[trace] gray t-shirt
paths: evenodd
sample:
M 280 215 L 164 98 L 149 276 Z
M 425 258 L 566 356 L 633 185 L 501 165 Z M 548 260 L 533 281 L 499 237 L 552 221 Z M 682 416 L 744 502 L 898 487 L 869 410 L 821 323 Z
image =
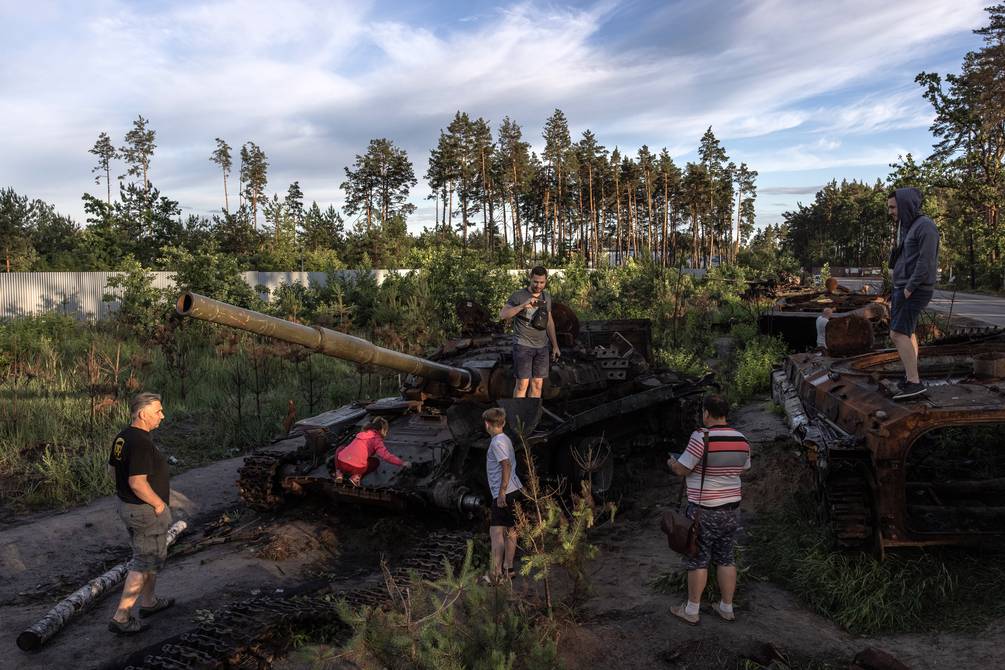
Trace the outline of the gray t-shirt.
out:
M 514 343 L 525 347 L 540 348 L 547 347 L 549 342 L 546 328 L 539 330 L 531 326 L 531 320 L 538 309 L 542 308 L 541 303 L 536 307 L 529 307 L 513 317 L 512 322 L 514 337 Z M 524 288 L 513 293 L 507 302 L 508 307 L 519 306 L 531 299 L 532 294 L 528 289 Z M 552 300 L 549 292 L 545 289 L 540 296 L 543 300 L 543 307 L 550 315 L 552 308 Z
M 516 473 L 516 461 L 514 448 L 510 439 L 503 432 L 491 438 L 486 458 L 486 470 L 490 493 L 493 498 L 497 497 L 502 483 L 503 470 L 501 462 L 509 460 L 511 471 L 509 482 L 505 492 L 507 494 L 521 489 L 522 485 Z

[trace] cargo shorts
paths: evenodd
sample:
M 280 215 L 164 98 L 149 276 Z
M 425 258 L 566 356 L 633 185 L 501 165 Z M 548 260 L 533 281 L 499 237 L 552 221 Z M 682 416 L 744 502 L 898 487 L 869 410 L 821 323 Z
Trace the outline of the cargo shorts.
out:
M 155 515 L 153 506 L 146 504 L 135 504 L 120 502 L 119 513 L 129 533 L 133 555 L 127 566 L 128 571 L 156 573 L 162 568 L 167 556 L 167 532 L 173 522 L 169 506 L 160 516 Z

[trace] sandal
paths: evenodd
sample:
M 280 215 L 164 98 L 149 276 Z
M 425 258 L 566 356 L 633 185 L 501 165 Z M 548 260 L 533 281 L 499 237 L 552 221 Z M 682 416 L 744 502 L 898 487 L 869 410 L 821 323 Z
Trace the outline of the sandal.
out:
M 116 635 L 125 636 L 134 635 L 145 631 L 149 629 L 151 625 L 131 616 L 125 624 L 112 619 L 108 625 L 108 630 Z
M 515 569 L 511 567 L 512 568 L 506 568 L 506 575 L 507 579 L 512 580 L 517 577 L 517 573 Z
M 168 597 L 165 598 L 157 597 L 154 605 L 149 607 L 139 607 L 139 613 L 140 617 L 146 618 L 171 607 L 175 604 L 175 599 Z
M 361 477 L 358 475 L 352 475 L 354 476 L 350 477 L 350 482 L 353 486 L 358 487 L 362 486 L 361 485 Z
M 342 484 L 344 480 L 344 476 L 341 472 L 337 472 L 335 475 L 334 479 L 334 483 L 337 484 L 341 485 Z

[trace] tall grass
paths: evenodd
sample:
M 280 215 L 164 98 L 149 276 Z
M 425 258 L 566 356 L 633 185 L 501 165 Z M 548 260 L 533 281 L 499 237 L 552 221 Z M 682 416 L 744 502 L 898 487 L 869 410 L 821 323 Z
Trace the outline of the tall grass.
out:
M 361 375 L 353 366 L 331 358 L 292 353 L 289 348 L 230 333 L 231 350 L 218 346 L 219 330 L 208 327 L 195 328 L 186 343 L 184 379 L 159 346 L 105 324 L 82 324 L 60 317 L 47 316 L 0 323 L 0 503 L 17 509 L 62 508 L 113 492 L 113 482 L 104 464 L 114 435 L 128 423 L 128 399 L 142 389 L 162 393 L 166 419 L 154 435 L 155 442 L 177 461 L 174 472 L 232 455 L 269 441 L 280 432 L 290 399 L 294 402 L 301 419 L 362 396 L 394 393 L 394 385 L 375 375 Z
M 817 611 L 851 632 L 861 634 L 973 629 L 1005 615 L 1005 605 L 999 595 L 1005 584 L 1005 557 L 1000 552 L 947 547 L 931 549 L 899 549 L 888 553 L 886 560 L 880 561 L 870 554 L 833 550 L 826 530 L 815 521 L 812 502 L 805 493 L 787 501 L 782 508 L 760 514 L 751 526 L 746 556 L 756 574 L 786 586 Z

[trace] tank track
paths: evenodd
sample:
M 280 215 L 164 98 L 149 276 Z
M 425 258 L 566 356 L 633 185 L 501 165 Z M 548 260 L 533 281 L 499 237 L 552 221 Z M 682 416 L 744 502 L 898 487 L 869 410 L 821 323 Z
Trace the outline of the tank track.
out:
M 238 488 L 241 501 L 253 509 L 260 511 L 276 510 L 283 504 L 283 495 L 277 486 L 279 467 L 285 463 L 294 462 L 296 458 L 296 452 L 287 452 L 275 450 L 263 450 L 248 456 L 239 470 Z
M 833 459 L 829 464 L 830 469 L 822 493 L 826 516 L 838 547 L 850 549 L 868 549 L 874 541 L 875 528 L 872 498 L 868 482 L 863 471 L 863 464 L 855 460 Z
M 290 623 L 343 622 L 346 638 L 351 631 L 338 612 L 337 602 L 344 601 L 353 609 L 385 603 L 390 598 L 383 579 L 370 580 L 359 586 L 342 590 L 324 587 L 313 593 L 286 597 L 276 596 L 257 597 L 232 604 L 214 613 L 212 621 L 201 624 L 191 630 L 119 659 L 100 666 L 102 670 L 185 670 L 246 668 L 250 667 L 269 668 L 275 656 L 286 649 L 285 631 Z M 390 573 L 399 585 L 406 586 L 415 579 L 430 580 L 444 575 L 445 562 L 457 567 L 464 559 L 470 533 L 460 532 L 438 532 L 427 537 L 409 557 L 400 562 Z

